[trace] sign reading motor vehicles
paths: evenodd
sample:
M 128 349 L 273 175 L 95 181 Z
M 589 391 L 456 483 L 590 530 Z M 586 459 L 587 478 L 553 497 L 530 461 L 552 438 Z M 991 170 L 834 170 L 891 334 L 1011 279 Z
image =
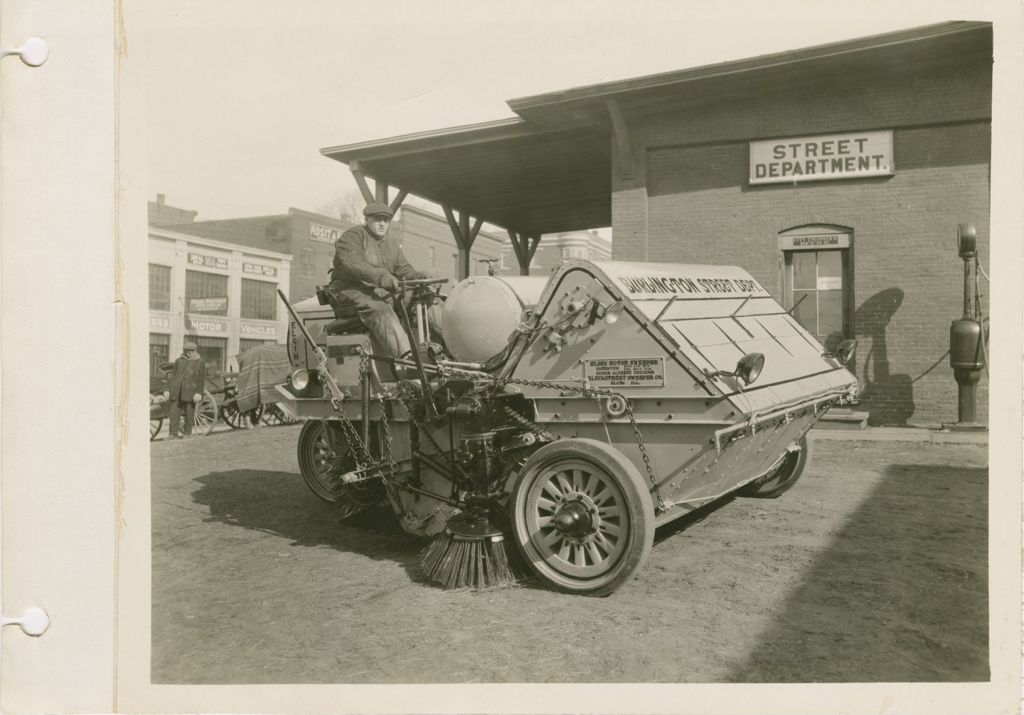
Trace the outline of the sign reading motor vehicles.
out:
M 893 158 L 893 134 L 891 130 L 791 138 L 750 142 L 750 184 L 788 183 L 892 175 L 894 171 Z

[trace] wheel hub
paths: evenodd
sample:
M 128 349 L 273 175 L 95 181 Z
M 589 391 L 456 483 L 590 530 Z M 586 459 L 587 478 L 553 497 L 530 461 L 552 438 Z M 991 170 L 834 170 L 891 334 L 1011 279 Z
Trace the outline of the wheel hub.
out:
M 565 495 L 559 500 L 551 523 L 562 536 L 577 543 L 582 543 L 593 538 L 597 532 L 600 521 L 597 507 L 587 495 L 577 492 L 572 492 Z

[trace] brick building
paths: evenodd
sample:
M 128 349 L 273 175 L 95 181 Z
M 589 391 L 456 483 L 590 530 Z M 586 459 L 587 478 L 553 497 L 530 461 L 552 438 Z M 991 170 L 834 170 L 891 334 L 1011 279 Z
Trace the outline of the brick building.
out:
M 992 97 L 992 25 L 980 22 L 951 22 L 798 50 L 508 100 L 516 118 L 325 149 L 324 154 L 358 168 L 358 173 L 509 230 L 518 264 L 528 271 L 540 246 L 554 234 L 611 226 L 614 259 L 739 265 L 749 271 L 827 345 L 853 337 L 860 343 L 853 367 L 862 385 L 861 410 L 873 424 L 937 424 L 957 421 L 957 388 L 948 359 L 950 322 L 963 314 L 962 264 L 955 245 L 958 223 L 975 224 L 982 271 L 988 266 Z M 978 395 L 980 420 L 986 418 L 987 378 L 983 373 Z
M 601 235 L 595 230 L 566 232 L 543 236 L 534 253 L 529 265 L 529 273 L 543 275 L 551 272 L 564 260 L 571 258 L 581 258 L 594 261 L 610 260 L 612 256 L 611 240 Z M 519 268 L 511 244 L 507 241 L 502 247 L 500 269 L 506 273 L 519 273 Z
M 287 291 L 290 300 L 298 300 L 312 296 L 316 286 L 330 282 L 328 272 L 333 263 L 335 241 L 353 222 L 289 207 L 287 214 L 201 221 L 190 221 L 165 227 L 178 232 L 292 256 L 293 264 Z M 404 205 L 399 209 L 389 231 L 398 238 L 409 261 L 417 268 L 454 279 L 457 272 L 456 263 L 457 251 L 453 237 L 444 218 L 418 206 Z M 486 266 L 477 262 L 480 258 L 500 258 L 502 237 L 486 231 L 481 231 L 472 253 L 474 272 L 486 272 Z M 155 205 L 150 201 L 151 224 Z
M 148 238 L 149 267 L 150 378 L 158 377 L 157 367 L 178 357 L 186 340 L 196 342 L 211 376 L 226 370 L 232 357 L 255 345 L 284 342 L 287 334 L 287 314 L 276 295 L 277 288 L 288 285 L 292 258 L 286 254 L 198 237 L 151 225 Z
M 965 221 L 976 225 L 981 262 L 987 267 L 989 236 L 989 169 L 991 148 L 992 40 L 990 25 L 960 23 L 944 29 L 905 33 L 894 43 L 864 41 L 803 58 L 799 52 L 757 59 L 731 73 L 709 68 L 665 78 L 641 101 L 634 96 L 644 79 L 564 93 L 564 110 L 582 95 L 618 96 L 628 125 L 629 161 L 620 162 L 620 144 L 613 144 L 612 205 L 615 259 L 741 264 L 789 308 L 801 300 L 794 315 L 826 344 L 853 337 L 860 342 L 854 369 L 862 385 L 861 407 L 875 424 L 954 422 L 958 393 L 947 358 L 950 321 L 962 315 L 962 263 L 956 251 L 956 226 Z

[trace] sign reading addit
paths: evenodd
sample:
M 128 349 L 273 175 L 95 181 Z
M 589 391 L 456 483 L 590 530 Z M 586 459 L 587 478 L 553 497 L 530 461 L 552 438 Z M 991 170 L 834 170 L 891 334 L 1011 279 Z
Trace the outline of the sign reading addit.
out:
M 891 130 L 790 138 L 750 142 L 750 184 L 790 183 L 893 175 L 893 134 Z

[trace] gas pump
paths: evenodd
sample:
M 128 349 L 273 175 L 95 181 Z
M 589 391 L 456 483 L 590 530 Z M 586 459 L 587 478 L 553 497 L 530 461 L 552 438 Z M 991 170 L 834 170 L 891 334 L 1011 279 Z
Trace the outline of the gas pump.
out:
M 980 296 L 978 290 L 978 262 L 975 226 L 961 223 L 958 227 L 958 253 L 963 262 L 963 314 L 960 319 L 952 321 L 950 332 L 950 362 L 958 388 L 958 422 L 945 427 L 956 430 L 979 430 L 986 428 L 976 420 L 976 392 L 982 369 L 986 368 L 985 332 L 981 320 Z M 971 259 L 975 264 L 973 278 L 973 307 L 971 292 Z

